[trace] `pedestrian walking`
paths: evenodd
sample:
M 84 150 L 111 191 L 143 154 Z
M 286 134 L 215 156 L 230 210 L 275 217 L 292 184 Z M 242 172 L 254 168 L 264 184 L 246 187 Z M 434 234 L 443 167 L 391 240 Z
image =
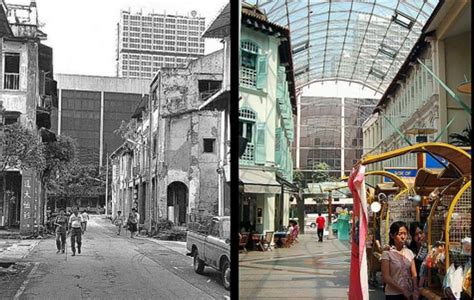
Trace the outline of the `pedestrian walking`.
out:
M 85 233 L 87 227 L 87 223 L 89 219 L 89 215 L 88 215 L 86 210 L 84 208 L 82 215 L 82 219 L 83 219 L 81 223 L 81 226 L 83 230 L 83 233 Z
M 418 289 L 416 285 L 417 275 L 415 263 L 415 256 L 411 250 L 406 246 L 406 242 L 408 235 L 408 227 L 404 222 L 396 221 L 390 226 L 389 235 L 390 237 L 389 241 L 390 249 L 382 252 L 381 262 L 382 278 L 386 285 L 384 291 L 387 299 L 401 300 L 408 299 L 418 299 Z
M 60 253 L 60 250 L 63 254 L 65 251 L 66 239 L 68 220 L 66 216 L 65 215 L 64 210 L 61 209 L 58 216 L 55 219 L 53 224 L 56 226 L 55 232 L 56 234 L 56 240 L 57 252 L 55 253 Z
M 137 231 L 136 235 L 139 236 L 140 234 L 139 226 L 140 222 L 140 214 L 139 214 L 137 209 L 135 207 L 134 209 L 133 207 L 132 212 L 134 212 L 135 215 L 137 220 Z
M 317 229 L 318 239 L 319 237 L 318 242 L 323 242 L 323 238 L 325 223 L 325 218 L 320 214 L 322 213 L 318 213 L 318 217 L 316 219 Z
M 113 220 L 112 222 L 117 226 L 117 235 L 119 235 L 121 234 L 121 230 L 123 226 L 124 222 L 124 217 L 121 213 L 121 211 L 117 211 L 117 215 L 116 216 Z
M 129 230 L 131 234 L 131 238 L 134 238 L 134 236 L 137 230 L 137 224 L 138 222 L 135 214 L 132 210 L 132 212 L 130 212 L 127 222 L 128 230 Z
M 75 256 L 76 249 L 75 247 L 77 241 L 77 249 L 79 254 L 81 253 L 82 239 L 82 235 L 83 231 L 81 223 L 82 223 L 82 217 L 78 212 L 78 208 L 74 206 L 73 210 L 73 214 L 70 216 L 69 221 L 69 227 L 71 230 L 71 244 L 72 256 Z

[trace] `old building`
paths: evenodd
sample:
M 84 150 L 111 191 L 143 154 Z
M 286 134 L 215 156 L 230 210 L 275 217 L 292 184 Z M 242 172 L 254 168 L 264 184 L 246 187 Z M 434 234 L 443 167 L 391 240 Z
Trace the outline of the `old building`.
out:
M 134 139 L 129 139 L 112 154 L 113 172 L 112 204 L 114 215 L 118 209 L 127 214 L 133 207 L 137 207 L 141 216 L 140 221 L 147 230 L 151 230 L 156 220 L 167 219 L 178 225 L 184 225 L 202 216 L 230 214 L 229 139 L 230 134 L 229 115 L 229 69 L 223 67 L 229 65 L 230 57 L 230 48 L 226 45 L 223 49 L 190 62 L 186 68 L 161 68 L 150 83 L 150 95 L 147 102 L 142 103 L 134 115 L 136 122 L 133 134 Z M 229 6 L 227 5 L 206 31 L 204 37 L 223 39 L 225 45 L 229 43 Z
M 294 137 L 294 127 L 293 116 L 296 111 L 296 101 L 292 58 L 289 31 L 285 28 L 268 21 L 266 16 L 257 7 L 242 3 L 242 15 L 240 47 L 241 59 L 239 85 L 239 135 L 246 144 L 239 161 L 240 209 L 240 225 L 248 230 L 255 230 L 261 233 L 278 230 L 282 225 L 288 226 L 290 198 L 294 188 L 293 184 L 293 161 L 291 147 Z
M 48 132 L 51 127 L 50 115 L 52 107 L 57 106 L 57 98 L 56 83 L 53 78 L 53 64 L 52 49 L 42 43 L 48 37 L 38 27 L 38 17 L 36 4 L 34 0 L 28 5 L 19 5 L 7 4 L 2 0 L 0 4 L 0 105 L 2 112 L 0 119 L 2 124 L 20 123 L 37 134 L 37 138 L 47 143 L 46 136 L 53 136 L 48 134 L 43 137 L 39 132 Z M 19 228 L 21 234 L 26 234 L 35 231 L 44 222 L 45 205 L 44 188 L 40 182 L 40 174 L 28 169 L 10 169 L 6 171 L 5 177 L 0 179 L 0 227 Z
M 367 152 L 379 153 L 422 142 L 439 142 L 452 143 L 451 133 L 461 133 L 471 126 L 471 24 L 470 25 L 471 1 L 447 1 L 439 4 L 423 28 L 421 35 L 405 61 L 381 98 L 372 116 L 364 124 L 364 142 Z M 391 171 L 397 169 L 398 173 L 413 180 L 416 174 L 416 169 L 422 167 L 442 169 L 442 165 L 430 156 L 412 154 L 371 165 L 371 169 L 380 170 L 387 169 Z M 432 76 L 431 71 L 436 77 Z

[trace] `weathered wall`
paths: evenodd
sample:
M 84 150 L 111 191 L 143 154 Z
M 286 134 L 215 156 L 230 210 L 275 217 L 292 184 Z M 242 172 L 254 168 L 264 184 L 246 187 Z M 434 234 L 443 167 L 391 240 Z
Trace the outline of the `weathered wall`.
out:
M 161 76 L 161 83 L 158 96 L 160 119 L 164 118 L 164 134 L 158 134 L 159 144 L 164 146 L 163 157 L 159 157 L 158 170 L 157 202 L 160 210 L 159 217 L 167 217 L 167 190 L 169 185 L 174 182 L 182 182 L 188 188 L 188 206 L 187 213 L 210 214 L 216 215 L 218 211 L 218 157 L 220 142 L 220 112 L 201 111 L 197 113 L 196 108 L 203 103 L 199 97 L 198 80 L 222 80 L 223 64 L 223 51 L 218 51 L 191 63 L 188 69 L 163 69 Z M 203 153 L 203 138 L 215 138 L 214 153 Z

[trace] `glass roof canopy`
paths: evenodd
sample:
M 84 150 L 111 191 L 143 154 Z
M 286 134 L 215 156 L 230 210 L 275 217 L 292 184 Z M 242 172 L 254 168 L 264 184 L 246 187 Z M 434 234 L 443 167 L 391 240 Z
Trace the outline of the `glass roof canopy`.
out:
M 246 0 L 250 4 L 255 4 L 266 13 L 269 21 L 290 28 L 296 88 L 300 88 L 310 83 L 318 81 L 339 80 L 359 83 L 383 94 L 395 76 L 419 37 L 423 28 L 439 1 L 434 0 L 285 0 Z

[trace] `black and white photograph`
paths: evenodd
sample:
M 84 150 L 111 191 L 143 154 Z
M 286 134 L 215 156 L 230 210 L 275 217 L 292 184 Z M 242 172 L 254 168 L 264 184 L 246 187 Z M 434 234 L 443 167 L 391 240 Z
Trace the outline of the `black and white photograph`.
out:
M 0 12 L 1 87 L 0 92 L 0 299 L 225 299 L 230 297 L 230 183 L 229 166 L 230 144 L 229 112 L 230 8 L 227 0 L 205 1 L 102 1 L 1 0 Z

